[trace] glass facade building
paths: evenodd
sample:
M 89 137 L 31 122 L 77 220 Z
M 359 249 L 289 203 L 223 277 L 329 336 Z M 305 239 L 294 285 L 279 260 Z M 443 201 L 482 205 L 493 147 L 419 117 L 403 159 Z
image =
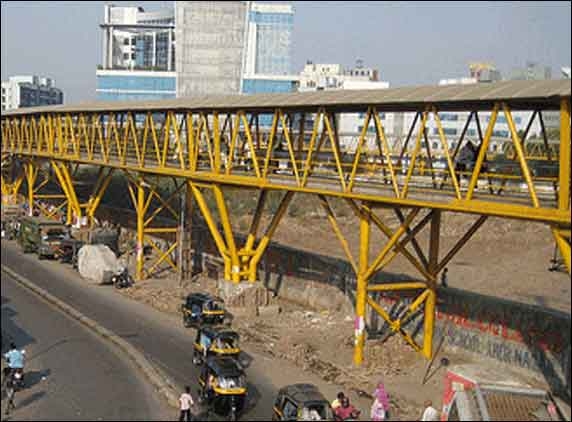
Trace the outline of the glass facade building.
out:
M 134 101 L 168 99 L 176 97 L 176 77 L 174 72 L 162 72 L 98 71 L 97 78 L 97 100 L 104 101 Z
M 253 10 L 250 11 L 249 20 L 250 24 L 255 26 L 255 40 L 256 44 L 255 55 L 255 73 L 259 74 L 278 75 L 286 75 L 290 74 L 291 52 L 291 44 L 293 25 L 293 12 L 289 9 L 285 9 L 283 13 L 277 13 L 273 11 L 266 12 L 253 6 Z

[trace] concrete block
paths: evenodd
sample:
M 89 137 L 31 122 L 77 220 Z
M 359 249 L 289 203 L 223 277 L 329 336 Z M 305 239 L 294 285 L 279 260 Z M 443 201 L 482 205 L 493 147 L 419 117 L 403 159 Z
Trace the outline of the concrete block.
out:
M 261 317 L 268 316 L 273 316 L 278 314 L 281 313 L 281 309 L 279 305 L 269 305 L 265 306 L 259 306 L 255 309 L 257 309 L 257 315 Z

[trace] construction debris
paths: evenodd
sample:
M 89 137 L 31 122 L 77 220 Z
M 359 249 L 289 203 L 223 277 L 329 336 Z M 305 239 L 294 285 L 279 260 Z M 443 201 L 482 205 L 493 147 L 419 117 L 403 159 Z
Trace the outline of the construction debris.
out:
M 107 245 L 85 245 L 78 251 L 78 271 L 83 278 L 89 282 L 96 284 L 105 284 L 110 282 L 112 275 L 121 270 L 121 265 L 112 250 Z

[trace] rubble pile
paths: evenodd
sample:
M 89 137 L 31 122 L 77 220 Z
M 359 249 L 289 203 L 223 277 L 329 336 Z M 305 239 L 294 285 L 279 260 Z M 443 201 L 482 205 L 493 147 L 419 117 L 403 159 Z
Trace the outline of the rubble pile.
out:
M 104 245 L 85 245 L 78 251 L 78 270 L 81 276 L 88 282 L 96 284 L 102 284 L 109 283 L 113 274 L 121 269 L 121 265 L 114 254 L 108 246 Z

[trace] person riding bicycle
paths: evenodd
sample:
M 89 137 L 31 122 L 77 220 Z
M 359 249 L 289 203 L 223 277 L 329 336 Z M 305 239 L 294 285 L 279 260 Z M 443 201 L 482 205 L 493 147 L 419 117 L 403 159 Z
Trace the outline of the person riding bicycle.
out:
M 8 352 L 3 355 L 8 365 L 6 369 L 6 375 L 10 375 L 13 372 L 18 370 L 23 371 L 24 363 L 24 356 L 23 352 L 17 349 L 15 343 L 12 342 L 10 345 L 10 348 Z

